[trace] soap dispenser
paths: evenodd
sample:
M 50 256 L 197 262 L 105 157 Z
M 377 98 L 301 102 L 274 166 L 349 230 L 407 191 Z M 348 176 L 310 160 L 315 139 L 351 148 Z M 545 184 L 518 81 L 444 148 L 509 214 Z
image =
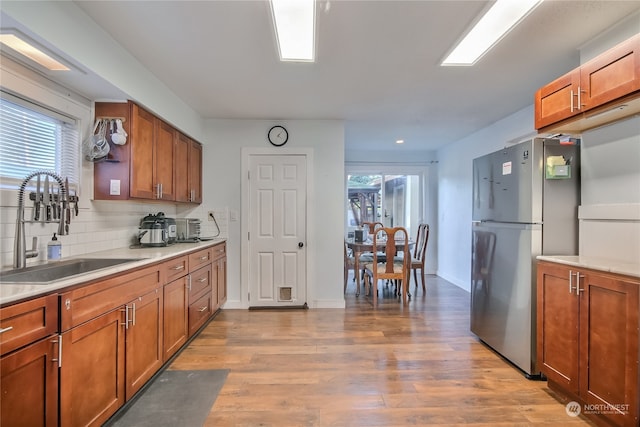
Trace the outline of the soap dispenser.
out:
M 59 242 L 56 236 L 56 233 L 53 234 L 52 240 L 48 243 L 47 248 L 47 260 L 59 260 L 61 257 L 62 245 L 60 241 Z

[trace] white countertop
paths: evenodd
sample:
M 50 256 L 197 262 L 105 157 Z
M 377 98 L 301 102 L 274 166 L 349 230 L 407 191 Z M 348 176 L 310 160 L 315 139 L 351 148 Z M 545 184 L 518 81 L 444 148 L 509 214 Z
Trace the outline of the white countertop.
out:
M 8 283 L 0 284 L 0 301 L 1 305 L 51 293 L 67 287 L 90 281 L 113 274 L 148 265 L 164 260 L 209 247 L 227 241 L 222 238 L 192 243 L 180 243 L 164 247 L 132 248 L 122 248 L 90 253 L 81 256 L 64 258 L 61 261 L 83 258 L 120 258 L 137 259 L 134 261 L 128 262 L 63 279 L 44 284 L 30 283 Z
M 621 262 L 614 260 L 604 258 L 577 256 L 538 256 L 537 259 L 540 260 L 554 262 L 579 267 L 625 275 L 640 278 L 640 263 L 633 263 Z

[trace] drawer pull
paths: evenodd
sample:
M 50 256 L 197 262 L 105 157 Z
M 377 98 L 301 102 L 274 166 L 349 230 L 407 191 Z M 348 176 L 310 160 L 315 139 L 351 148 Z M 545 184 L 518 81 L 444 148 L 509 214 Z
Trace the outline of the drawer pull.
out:
M 184 269 L 184 265 L 178 265 L 173 267 L 170 269 L 172 270 L 178 271 Z
M 199 260 L 206 260 L 208 259 L 208 255 L 204 255 L 204 256 L 199 257 Z
M 208 309 L 208 306 L 203 306 L 200 310 L 199 308 L 199 312 L 203 312 Z
M 0 330 L 0 334 L 5 333 L 3 332 L 7 332 L 13 329 L 13 326 L 11 326 L 1 329 Z
M 57 337 L 58 338 L 51 341 L 52 344 L 57 344 L 58 350 L 58 354 L 56 359 L 55 357 L 51 359 L 51 362 L 57 362 L 58 367 L 61 368 L 62 366 L 62 335 L 58 335 Z
M 205 277 L 202 278 L 197 281 L 200 283 L 206 282 L 207 280 L 207 278 Z

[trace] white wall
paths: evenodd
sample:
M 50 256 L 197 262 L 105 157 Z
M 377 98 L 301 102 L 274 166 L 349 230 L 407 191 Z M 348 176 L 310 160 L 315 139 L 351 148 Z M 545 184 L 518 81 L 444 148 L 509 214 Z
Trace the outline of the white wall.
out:
M 311 221 L 308 225 L 307 251 L 309 258 L 310 283 L 308 283 L 308 303 L 310 307 L 344 307 L 342 268 L 343 261 L 342 246 L 343 232 L 342 228 L 344 159 L 344 127 L 341 121 L 282 120 L 276 123 L 285 126 L 290 134 L 286 149 L 309 148 L 313 150 L 313 176 L 309 177 L 314 184 L 308 206 Z M 205 165 L 203 176 L 205 191 L 204 196 L 211 206 L 226 207 L 230 211 L 240 212 L 243 208 L 241 189 L 241 151 L 243 147 L 265 148 L 277 153 L 279 149 L 271 146 L 266 139 L 267 131 L 277 122 L 256 120 L 208 120 L 206 129 L 211 149 L 205 150 L 203 161 Z M 239 220 L 229 224 L 228 259 L 228 280 L 229 286 L 227 308 L 248 307 L 245 272 L 240 269 L 241 241 L 245 237 Z
M 508 141 L 523 139 L 533 133 L 533 105 L 519 111 L 465 138 L 443 148 L 438 151 L 438 225 L 439 229 L 438 246 L 438 275 L 466 290 L 470 290 L 472 194 L 472 159 L 504 147 Z

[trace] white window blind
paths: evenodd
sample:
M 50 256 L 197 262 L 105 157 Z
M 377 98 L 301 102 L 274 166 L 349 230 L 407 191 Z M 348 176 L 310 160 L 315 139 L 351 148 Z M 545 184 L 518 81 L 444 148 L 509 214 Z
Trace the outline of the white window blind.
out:
M 21 180 L 31 173 L 36 170 L 47 170 L 55 172 L 64 178 L 68 178 L 70 183 L 79 184 L 79 133 L 75 120 L 71 119 L 3 92 L 0 98 L 0 174 L 3 179 L 14 180 Z

